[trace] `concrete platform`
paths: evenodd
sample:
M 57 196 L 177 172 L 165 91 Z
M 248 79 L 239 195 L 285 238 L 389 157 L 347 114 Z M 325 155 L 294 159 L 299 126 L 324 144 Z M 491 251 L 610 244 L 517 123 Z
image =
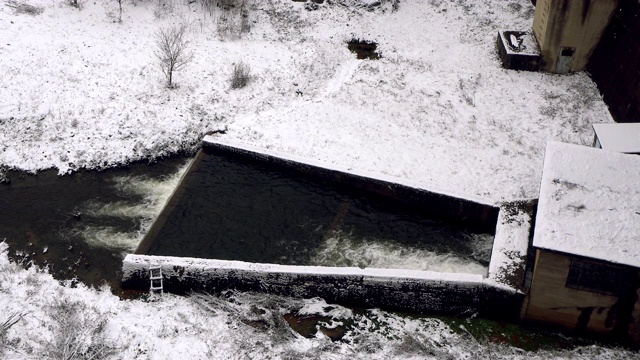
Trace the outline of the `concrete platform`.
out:
M 498 32 L 497 41 L 497 45 L 498 53 L 504 68 L 513 70 L 530 71 L 539 71 L 542 65 L 542 59 L 540 51 L 535 38 L 531 32 L 523 31 L 518 31 L 502 30 Z

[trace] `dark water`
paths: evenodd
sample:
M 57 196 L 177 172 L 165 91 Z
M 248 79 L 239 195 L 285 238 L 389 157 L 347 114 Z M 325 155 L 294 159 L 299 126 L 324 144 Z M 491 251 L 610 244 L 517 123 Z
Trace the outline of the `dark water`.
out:
M 357 189 L 337 186 L 280 170 L 261 162 L 227 154 L 217 153 L 205 148 L 198 156 L 190 172 L 185 176 L 182 188 L 177 191 L 139 249 L 139 253 L 158 255 L 194 257 L 294 265 L 315 265 L 313 259 L 326 240 L 342 233 L 356 242 L 371 241 L 425 250 L 439 254 L 452 254 L 487 266 L 489 257 L 477 258 L 472 240 L 474 234 L 465 229 L 427 218 L 418 207 L 373 196 Z
M 143 251 L 149 254 L 198 257 L 302 265 L 314 264 L 314 258 L 329 238 L 347 237 L 357 243 L 391 244 L 395 246 L 429 250 L 441 254 L 455 254 L 464 259 L 486 265 L 489 257 L 474 256 L 473 234 L 466 230 L 428 219 L 418 210 L 407 205 L 371 196 L 356 189 L 342 188 L 306 177 L 279 170 L 261 162 L 204 152 L 182 187 L 152 229 Z M 151 220 L 157 215 L 160 206 L 149 199 L 149 192 L 171 193 L 176 175 L 186 162 L 187 158 L 172 158 L 150 165 L 144 163 L 103 171 L 84 171 L 61 177 L 54 171 L 43 171 L 37 175 L 9 172 L 10 184 L 0 184 L 0 239 L 9 243 L 9 256 L 25 265 L 32 262 L 46 268 L 58 279 L 76 279 L 88 285 L 109 284 L 115 292 L 120 292 L 121 262 L 125 253 L 133 252 Z
M 144 193 L 121 191 L 122 177 L 130 177 L 131 181 L 145 179 L 161 179 L 176 173 L 177 169 L 186 162 L 186 158 L 172 158 L 150 165 L 144 163 L 103 171 L 83 171 L 67 176 L 58 176 L 55 171 L 45 171 L 32 175 L 16 172 L 9 172 L 10 184 L 0 184 L 0 240 L 5 240 L 9 245 L 9 256 L 28 265 L 30 261 L 47 268 L 58 279 L 76 279 L 86 284 L 97 285 L 106 282 L 114 289 L 119 289 L 121 262 L 123 258 L 123 253 L 135 249 L 135 243 L 129 250 L 123 245 L 108 246 L 92 245 L 86 241 L 87 229 L 109 229 L 113 232 L 135 236 L 145 218 L 145 214 L 106 214 L 92 215 L 90 209 L 104 205 L 117 203 L 126 206 L 136 206 L 146 202 Z

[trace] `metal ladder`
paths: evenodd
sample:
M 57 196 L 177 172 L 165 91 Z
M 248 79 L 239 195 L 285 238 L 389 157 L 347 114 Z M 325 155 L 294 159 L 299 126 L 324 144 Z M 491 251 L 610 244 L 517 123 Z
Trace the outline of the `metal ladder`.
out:
M 163 293 L 163 281 L 162 270 L 161 265 L 157 264 L 150 264 L 149 268 L 150 282 L 150 291 L 153 292 L 159 290 L 162 295 Z

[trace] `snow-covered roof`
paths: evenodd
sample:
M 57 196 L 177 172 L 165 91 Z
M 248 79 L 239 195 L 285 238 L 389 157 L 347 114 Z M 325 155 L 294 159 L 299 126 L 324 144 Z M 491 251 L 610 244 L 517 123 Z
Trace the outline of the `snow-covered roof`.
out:
M 602 123 L 598 124 L 593 124 L 594 131 L 603 149 L 619 152 L 628 153 L 640 153 L 640 123 Z
M 640 173 L 640 156 L 619 153 L 601 149 L 556 142 L 548 142 L 546 150 L 533 244 L 536 247 L 623 264 L 640 267 Z

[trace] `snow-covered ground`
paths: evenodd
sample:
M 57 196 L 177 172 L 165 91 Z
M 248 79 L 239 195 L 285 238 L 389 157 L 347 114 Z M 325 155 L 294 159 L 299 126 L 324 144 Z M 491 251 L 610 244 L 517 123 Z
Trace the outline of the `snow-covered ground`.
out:
M 0 6 L 0 165 L 32 171 L 56 166 L 62 174 L 83 167 L 104 167 L 146 157 L 161 156 L 197 146 L 204 133 L 227 128 L 226 137 L 355 169 L 412 180 L 430 189 L 500 201 L 536 197 L 539 186 L 545 142 L 550 139 L 576 143 L 591 143 L 591 123 L 612 121 L 593 82 L 583 73 L 566 76 L 505 70 L 500 66 L 494 45 L 498 29 L 530 29 L 534 10 L 528 0 L 499 3 L 475 1 L 403 1 L 396 12 L 388 0 L 371 12 L 357 5 L 362 1 L 335 1 L 321 5 L 317 11 L 304 11 L 304 4 L 285 0 L 251 1 L 249 13 L 250 32 L 235 41 L 216 32 L 217 15 L 207 16 L 196 4 L 184 5 L 182 1 L 166 1 L 163 8 L 155 1 L 124 1 L 121 25 L 112 21 L 116 2 L 84 2 L 80 12 L 58 0 L 29 1 L 44 8 L 40 15 L 16 14 L 12 6 Z M 154 34 L 159 28 L 187 22 L 194 60 L 174 75 L 178 89 L 167 90 L 155 54 Z M 378 42 L 380 60 L 359 60 L 347 49 L 346 42 L 355 38 Z M 234 63 L 242 61 L 250 65 L 252 78 L 247 88 L 232 90 L 228 82 Z
M 390 0 L 370 11 L 361 4 L 376 2 L 352 0 L 327 1 L 314 11 L 304 11 L 304 3 L 281 0 L 249 1 L 250 32 L 235 40 L 215 30 L 219 15 L 205 15 L 199 6 L 182 1 L 123 0 L 122 24 L 115 21 L 117 1 L 81 1 L 81 10 L 68 6 L 64 0 L 26 0 L 43 11 L 34 15 L 17 11 L 19 1 L 0 0 L 0 173 L 5 167 L 34 171 L 54 167 L 64 173 L 80 168 L 108 167 L 143 158 L 158 157 L 196 148 L 205 133 L 226 129 L 224 137 L 357 170 L 386 175 L 420 184 L 425 188 L 497 202 L 537 196 L 546 141 L 552 139 L 581 144 L 591 143 L 591 123 L 612 121 L 593 82 L 583 73 L 567 76 L 502 70 L 494 48 L 498 29 L 530 29 L 533 13 L 530 1 L 487 2 L 477 1 L 402 0 L 396 12 Z M 417 320 L 373 310 L 362 315 L 334 306 L 357 325 L 342 342 L 332 342 L 322 335 L 307 340 L 292 332 L 277 315 L 307 308 L 324 309 L 320 300 L 296 300 L 236 293 L 229 298 L 185 298 L 167 295 L 159 301 L 121 300 L 105 290 L 63 286 L 46 274 L 10 263 L 4 250 L 0 256 L 0 348 L 6 358 L 55 358 L 76 346 L 81 358 L 92 352 L 111 352 L 111 358 L 147 359 L 178 358 L 456 358 L 499 357 L 546 358 L 550 357 L 627 358 L 638 354 L 593 347 L 569 352 L 526 354 L 512 347 L 480 344 L 468 336 L 454 334 L 439 320 Z M 154 35 L 159 28 L 187 22 L 194 60 L 174 75 L 178 88 L 167 89 L 155 56 Z M 355 38 L 378 42 L 380 60 L 357 60 L 345 43 Z M 232 90 L 228 84 L 234 62 L 249 63 L 252 77 L 248 87 Z M 4 332 L 11 315 L 20 320 Z
M 0 358 L 13 359 L 241 359 L 384 359 L 397 358 L 430 359 L 543 359 L 554 358 L 627 359 L 638 355 L 630 351 L 592 346 L 572 350 L 527 352 L 510 346 L 487 343 L 482 335 L 464 332 L 455 333 L 439 319 L 405 317 L 373 309 L 358 313 L 336 305 L 329 305 L 320 299 L 297 300 L 260 294 L 224 293 L 219 296 L 198 295 L 187 298 L 166 294 L 154 300 L 123 300 L 111 294 L 108 288 L 88 289 L 81 284 L 76 287 L 63 286 L 49 275 L 32 268 L 27 270 L 8 260 L 5 243 L 0 243 Z M 348 329 L 340 341 L 333 341 L 321 331 L 311 338 L 305 338 L 293 331 L 282 317 L 286 314 L 313 315 L 325 316 L 325 329 L 345 325 Z M 16 320 L 13 326 L 6 325 Z

